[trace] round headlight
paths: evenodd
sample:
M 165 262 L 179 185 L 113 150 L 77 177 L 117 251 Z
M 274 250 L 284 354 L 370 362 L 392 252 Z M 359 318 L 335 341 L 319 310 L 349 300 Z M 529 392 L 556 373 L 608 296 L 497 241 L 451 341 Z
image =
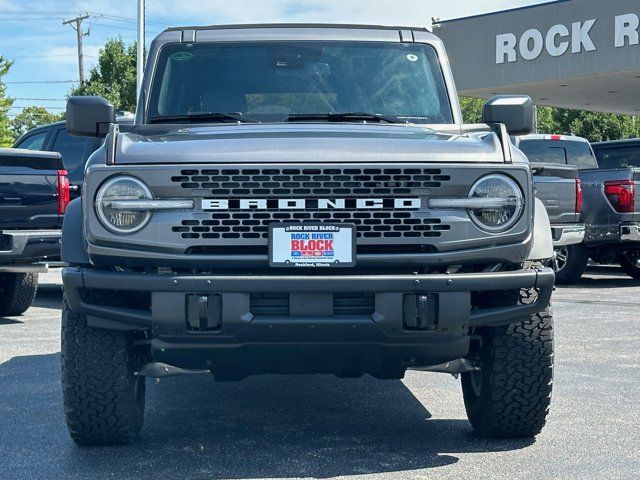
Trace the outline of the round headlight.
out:
M 513 226 L 519 220 L 524 209 L 524 198 L 521 190 L 515 181 L 504 175 L 495 174 L 481 178 L 472 188 L 469 195 L 469 199 L 485 199 L 487 204 L 480 208 L 474 208 L 469 210 L 470 217 L 478 227 L 491 233 L 504 232 Z
M 111 231 L 120 234 L 132 234 L 142 229 L 147 224 L 151 217 L 151 211 L 122 208 L 118 201 L 147 200 L 153 199 L 151 192 L 147 186 L 135 177 L 119 176 L 106 182 L 99 190 L 96 197 L 96 210 L 101 223 Z

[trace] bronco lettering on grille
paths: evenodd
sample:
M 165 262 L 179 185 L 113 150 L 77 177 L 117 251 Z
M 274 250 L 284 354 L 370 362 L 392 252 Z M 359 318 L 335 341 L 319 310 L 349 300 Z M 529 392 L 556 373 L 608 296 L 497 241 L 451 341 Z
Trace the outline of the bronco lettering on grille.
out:
M 231 199 L 206 199 L 202 199 L 201 208 L 206 211 L 215 210 L 307 210 L 342 210 L 346 209 L 353 210 L 375 210 L 379 209 L 420 210 L 422 202 L 420 198 L 339 198 L 327 199 L 323 198 L 307 199 L 241 199 L 237 198 Z

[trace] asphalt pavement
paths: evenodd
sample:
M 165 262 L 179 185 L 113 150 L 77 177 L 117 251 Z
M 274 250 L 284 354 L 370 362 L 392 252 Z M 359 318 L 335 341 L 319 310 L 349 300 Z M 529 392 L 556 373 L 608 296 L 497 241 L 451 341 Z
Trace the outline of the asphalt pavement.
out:
M 216 384 L 208 375 L 173 378 L 147 384 L 147 411 L 141 438 L 132 446 L 85 449 L 74 445 L 66 432 L 61 401 L 59 340 L 61 292 L 59 273 L 45 275 L 34 307 L 20 318 L 0 318 L 0 479 L 102 479 L 113 478 L 157 479 L 353 478 L 398 479 L 595 479 L 640 479 L 640 282 L 631 280 L 615 269 L 593 269 L 578 286 L 558 289 L 554 297 L 556 352 L 555 386 L 551 412 L 543 433 L 534 440 L 483 440 L 475 438 L 466 419 L 459 382 L 449 375 L 409 372 L 403 381 L 341 380 L 327 376 L 293 377 L 254 377 L 238 383 Z

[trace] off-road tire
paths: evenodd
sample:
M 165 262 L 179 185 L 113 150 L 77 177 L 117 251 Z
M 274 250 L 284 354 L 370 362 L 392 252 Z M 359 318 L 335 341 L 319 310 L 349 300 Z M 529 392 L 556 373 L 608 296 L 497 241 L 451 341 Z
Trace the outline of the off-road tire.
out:
M 639 260 L 640 254 L 636 252 L 631 253 L 622 254 L 618 257 L 618 261 L 622 269 L 627 275 L 636 280 L 640 280 L 640 264 Z
M 38 284 L 38 273 L 2 273 L 0 276 L 0 316 L 8 317 L 19 316 L 29 309 L 33 302 L 36 296 Z
M 589 258 L 589 251 L 583 244 L 576 244 L 561 248 L 566 257 L 561 268 L 558 267 L 556 261 L 552 261 L 552 266 L 556 275 L 556 284 L 563 285 L 573 284 L 580 280 L 586 269 Z M 558 254 L 560 249 L 556 249 L 556 254 Z
M 538 434 L 544 426 L 548 412 L 551 398 L 553 374 L 553 320 L 549 308 L 542 312 L 534 315 L 525 322 L 505 326 L 485 328 L 480 331 L 482 343 L 479 349 L 480 371 L 464 373 L 462 377 L 462 386 L 465 405 L 468 417 L 476 434 L 482 437 L 497 438 L 521 438 L 532 437 Z
M 134 374 L 142 363 L 141 354 L 135 350 L 133 343 L 134 337 L 131 333 L 99 329 L 87 326 L 86 317 L 70 309 L 65 298 L 63 302 L 62 319 L 62 346 L 61 350 L 63 401 L 68 429 L 71 437 L 77 444 L 90 446 L 127 444 L 135 440 L 142 426 L 145 400 L 145 379 Z M 107 300 L 102 297 L 101 304 Z

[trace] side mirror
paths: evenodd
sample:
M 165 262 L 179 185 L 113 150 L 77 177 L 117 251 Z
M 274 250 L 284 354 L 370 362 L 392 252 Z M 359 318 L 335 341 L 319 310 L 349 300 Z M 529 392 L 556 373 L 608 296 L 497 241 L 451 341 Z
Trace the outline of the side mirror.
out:
M 485 123 L 497 123 L 504 124 L 507 130 L 510 135 L 526 135 L 532 133 L 534 126 L 534 112 L 531 98 L 527 96 L 513 95 L 499 95 L 491 98 L 484 104 L 482 120 Z
M 67 101 L 66 116 L 67 129 L 70 135 L 86 137 L 104 137 L 108 132 L 109 125 L 115 122 L 116 119 L 114 106 L 110 102 L 103 98 L 98 96 L 73 96 Z

